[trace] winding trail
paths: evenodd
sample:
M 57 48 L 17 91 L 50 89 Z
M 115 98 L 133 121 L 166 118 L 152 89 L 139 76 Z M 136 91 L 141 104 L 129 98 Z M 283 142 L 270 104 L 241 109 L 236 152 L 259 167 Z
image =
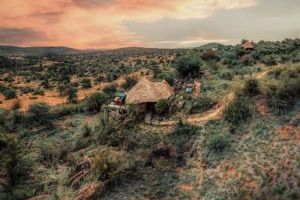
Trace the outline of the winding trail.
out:
M 235 96 L 235 92 L 233 91 L 223 97 L 221 101 L 213 108 L 205 112 L 197 114 L 193 114 L 187 117 L 187 119 L 183 120 L 185 123 L 196 126 L 201 126 L 205 125 L 208 121 L 212 120 L 219 119 L 222 117 L 223 112 L 228 104 L 233 100 Z M 155 122 L 151 122 L 152 125 L 165 126 L 175 126 L 177 122 L 178 121 L 172 120 L 168 120 L 170 121 L 165 120 L 167 121 Z M 270 71 L 274 69 L 274 68 L 270 69 L 257 73 L 252 78 L 261 79 L 267 76 Z

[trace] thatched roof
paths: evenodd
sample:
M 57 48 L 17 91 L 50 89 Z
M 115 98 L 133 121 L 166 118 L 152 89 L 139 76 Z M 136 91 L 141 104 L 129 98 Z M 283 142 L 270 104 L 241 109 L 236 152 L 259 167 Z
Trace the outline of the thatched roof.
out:
M 167 99 L 174 94 L 173 90 L 170 86 L 166 81 L 160 82 L 153 82 L 148 79 L 144 77 L 139 80 L 139 81 L 127 94 L 126 100 L 126 104 L 138 104 L 145 103 L 158 102 L 159 100 L 166 99 Z
M 254 49 L 254 42 L 252 41 L 253 42 L 249 41 L 245 41 L 241 46 L 243 47 L 241 48 L 248 49 Z

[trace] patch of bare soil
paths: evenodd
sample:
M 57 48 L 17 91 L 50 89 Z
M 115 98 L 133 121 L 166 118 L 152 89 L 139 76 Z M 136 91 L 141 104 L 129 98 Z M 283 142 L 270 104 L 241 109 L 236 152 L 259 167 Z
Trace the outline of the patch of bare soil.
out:
M 287 140 L 293 140 L 300 144 L 300 127 L 298 127 L 292 124 L 287 124 L 277 129 L 276 131 L 282 139 Z
M 178 186 L 179 190 L 183 192 L 191 192 L 195 190 L 194 186 L 190 184 L 182 184 Z
M 261 116 L 267 116 L 268 112 L 268 108 L 265 101 L 262 99 L 260 99 L 257 103 L 256 108 L 257 106 L 257 111 L 259 112 Z

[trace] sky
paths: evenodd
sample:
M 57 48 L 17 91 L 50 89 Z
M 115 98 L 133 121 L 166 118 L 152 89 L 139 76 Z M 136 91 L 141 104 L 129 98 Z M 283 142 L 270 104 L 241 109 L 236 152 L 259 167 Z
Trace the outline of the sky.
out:
M 285 38 L 300 38 L 300 0 L 0 0 L 0 44 L 5 45 L 30 46 L 63 46 L 81 49 L 107 49 L 136 46 L 166 48 L 193 47 L 212 42 L 218 42 L 226 44 L 236 44 L 243 39 L 258 40 L 281 40 Z

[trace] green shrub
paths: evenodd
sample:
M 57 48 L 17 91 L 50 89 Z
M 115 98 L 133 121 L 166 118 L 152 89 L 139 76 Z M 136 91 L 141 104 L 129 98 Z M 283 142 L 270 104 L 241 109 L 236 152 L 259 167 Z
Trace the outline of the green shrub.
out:
M 168 100 L 162 100 L 158 101 L 155 105 L 155 112 L 160 115 L 163 115 L 167 113 L 168 112 L 171 105 L 170 101 Z
M 71 150 L 72 148 L 68 145 L 67 144 L 52 146 L 53 145 L 48 145 L 45 144 L 41 147 L 40 151 L 41 161 L 45 162 L 49 164 L 57 162 L 60 160 L 66 160 L 68 154 Z
M 190 110 L 190 113 L 199 113 L 204 112 L 208 110 L 214 106 L 217 102 L 217 101 L 210 98 L 206 96 L 202 96 L 199 98 L 194 102 L 193 102 L 192 106 Z
M 4 127 L 5 123 L 6 123 L 7 113 L 8 115 L 7 111 L 1 108 L 0 109 L 0 127 Z
M 219 77 L 224 80 L 232 80 L 234 76 L 232 72 L 228 71 L 224 71 L 224 72 L 219 73 Z
M 16 95 L 16 90 L 11 88 L 7 88 L 2 92 L 3 94 L 6 98 L 7 99 L 11 99 L 16 98 L 17 94 Z
M 216 135 L 214 135 L 209 138 L 207 145 L 209 152 L 216 153 L 221 153 L 223 152 L 230 146 L 229 141 L 225 136 L 218 134 Z
M 123 85 L 122 83 L 122 88 L 127 89 L 125 90 L 132 88 L 137 82 L 137 80 L 131 77 L 126 77 L 126 81 Z
M 108 96 L 106 94 L 98 92 L 93 93 L 91 96 L 89 96 L 86 102 L 87 107 L 89 111 L 93 111 L 100 112 L 102 105 L 108 100 Z
M 31 105 L 28 111 L 31 116 L 32 121 L 33 120 L 39 124 L 45 124 L 49 123 L 50 118 L 49 111 L 50 107 L 47 104 L 43 103 L 38 103 Z
M 247 98 L 241 95 L 237 95 L 234 100 L 230 103 L 229 103 L 224 112 L 224 116 L 225 120 L 233 125 L 239 125 L 242 123 L 246 122 L 246 121 L 251 115 L 250 100 Z
M 69 115 L 85 112 L 85 105 L 81 104 L 65 104 L 67 105 L 62 105 L 55 107 L 52 109 L 51 110 L 51 117 L 55 119 Z
M 89 137 L 92 133 L 92 129 L 88 124 L 84 124 L 84 126 L 82 128 L 82 134 L 84 138 Z
M 178 154 L 181 154 L 189 150 L 192 146 L 193 141 L 198 129 L 196 127 L 184 124 L 183 123 L 182 121 L 179 121 L 174 130 L 171 134 L 166 137 L 165 142 L 171 145 L 174 145 Z
M 249 79 L 247 80 L 246 80 L 244 85 L 243 92 L 245 95 L 250 96 L 254 96 L 259 94 L 260 93 L 258 80 L 256 79 Z
M 202 64 L 200 59 L 196 56 L 190 55 L 188 56 L 184 56 L 179 58 L 175 63 L 175 67 L 179 74 L 183 77 L 196 77 L 200 75 L 200 68 Z
M 286 112 L 289 109 L 294 106 L 294 105 L 299 98 L 300 90 L 300 78 L 296 79 L 289 79 L 280 83 L 277 85 L 270 85 L 266 92 L 266 101 L 269 108 L 271 108 L 275 114 L 282 114 Z
M 77 94 L 78 90 L 74 87 L 72 86 L 68 86 L 68 88 L 66 90 L 67 98 L 69 103 L 76 103 L 77 101 Z
M 158 79 L 167 81 L 168 84 L 172 86 L 174 85 L 174 82 L 175 78 L 174 73 L 161 73 L 157 75 L 157 77 Z
M 112 95 L 117 92 L 117 89 L 115 85 L 113 84 L 109 84 L 111 85 L 107 85 L 103 90 L 104 93 L 111 96 Z
M 44 95 L 44 90 L 39 88 L 37 89 L 36 89 L 31 93 L 34 95 Z
M 91 85 L 91 80 L 86 78 L 82 80 L 81 83 L 82 88 L 86 89 L 91 88 L 92 84 Z
M 125 172 L 131 168 L 131 165 L 129 156 L 124 152 L 110 150 L 106 150 L 95 157 L 92 168 L 92 173 L 96 176 L 97 176 L 98 180 L 104 181 L 107 180 L 118 179 Z

